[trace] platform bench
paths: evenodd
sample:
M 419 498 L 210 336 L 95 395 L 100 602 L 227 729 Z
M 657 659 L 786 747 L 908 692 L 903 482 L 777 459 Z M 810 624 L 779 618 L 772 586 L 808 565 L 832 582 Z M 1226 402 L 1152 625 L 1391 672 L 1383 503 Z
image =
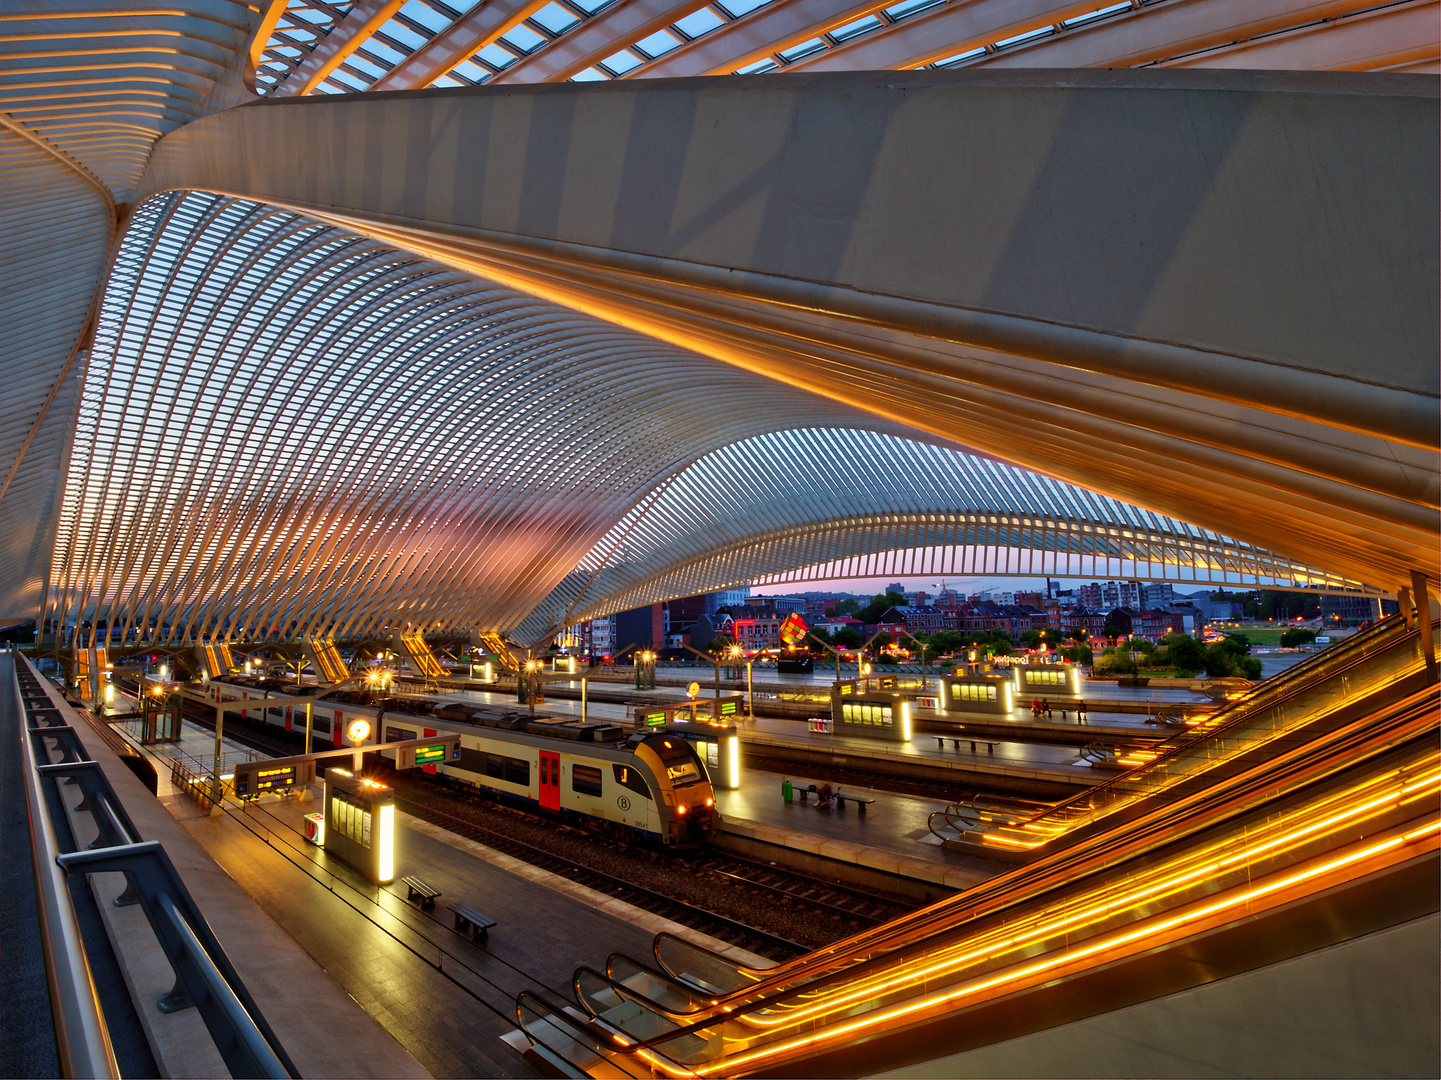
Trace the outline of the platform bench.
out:
M 423 909 L 433 907 L 435 900 L 441 895 L 441 891 L 429 885 L 417 877 L 408 876 L 401 879 L 408 891 L 407 901 L 414 902 L 419 898 L 419 907 Z
M 874 803 L 874 799 L 860 797 L 838 793 L 836 796 L 836 802 L 837 810 L 843 811 L 847 801 L 857 803 L 858 814 L 865 815 L 868 806 Z
M 497 925 L 495 920 L 476 909 L 464 903 L 456 903 L 447 905 L 454 915 L 454 930 L 473 941 L 486 939 L 488 928 Z

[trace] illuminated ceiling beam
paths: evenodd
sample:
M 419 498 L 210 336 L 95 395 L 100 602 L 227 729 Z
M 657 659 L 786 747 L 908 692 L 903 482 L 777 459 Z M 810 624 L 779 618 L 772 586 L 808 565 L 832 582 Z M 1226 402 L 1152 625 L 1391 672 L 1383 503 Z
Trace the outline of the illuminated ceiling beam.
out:
M 838 44 L 825 51 L 786 65 L 786 70 L 851 70 L 917 67 L 921 64 L 1095 10 L 1096 0 L 974 0 L 929 14 L 917 15 L 885 29 L 873 31 L 851 44 Z M 727 73 L 882 8 L 886 5 L 870 3 L 849 7 L 844 18 L 830 19 L 826 4 L 818 3 L 792 13 L 788 5 L 757 15 L 754 30 L 741 21 L 729 35 L 712 43 L 711 34 L 648 65 L 638 76 L 645 78 Z M 913 60 L 918 51 L 929 60 Z
M 1360 580 L 1386 584 L 1431 561 L 1436 543 L 1439 272 L 1434 243 L 1437 138 L 1434 82 L 1348 75 L 1142 72 L 922 72 L 668 83 L 650 81 L 280 102 L 206 118 L 167 138 L 153 157 L 149 188 L 205 188 L 292 206 L 492 279 L 1079 484 Z
M 1441 3 L 1432 0 L 1423 4 L 1368 13 L 1218 49 L 1168 62 L 1167 67 L 1218 67 L 1260 69 L 1378 71 L 1438 60 L 1441 48 Z
M 548 46 L 520 59 L 490 79 L 486 85 L 508 83 L 531 83 L 564 80 L 706 5 L 707 0 L 622 0 L 571 30 Z M 725 32 L 723 28 L 711 33 Z
M 372 91 L 415 89 L 426 87 L 544 6 L 550 0 L 489 0 L 455 22 L 432 38 L 372 85 Z
M 1185 0 L 1147 7 L 970 62 L 969 67 L 1133 67 L 1259 35 L 1275 33 L 1315 19 L 1339 17 L 1370 5 L 1370 0 L 1278 0 L 1259 5 L 1241 0 L 1210 0 L 1202 4 Z M 938 48 L 936 41 L 962 22 L 960 8 L 920 17 L 913 29 L 898 28 L 898 32 L 870 47 L 862 40 L 804 64 L 805 70 L 837 70 L 881 64 L 888 67 L 918 66 L 994 40 L 968 39 L 957 49 Z
M 765 57 L 871 14 L 887 6 L 892 0 L 853 2 L 842 5 L 832 0 L 795 0 L 790 3 L 775 4 L 711 32 L 668 53 L 635 72 L 631 78 L 650 78 L 727 74 Z M 895 30 L 875 31 L 882 36 Z
M 354 6 L 328 34 L 317 42 L 314 48 L 305 58 L 272 93 L 277 97 L 309 95 L 314 90 L 403 6 L 406 0 L 357 0 Z

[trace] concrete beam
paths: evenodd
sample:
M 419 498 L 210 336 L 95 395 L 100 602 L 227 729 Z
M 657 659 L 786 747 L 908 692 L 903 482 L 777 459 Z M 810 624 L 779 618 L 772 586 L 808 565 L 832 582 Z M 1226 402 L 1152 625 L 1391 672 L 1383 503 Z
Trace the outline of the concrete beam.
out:
M 1146 72 L 900 72 L 481 89 L 261 103 L 207 118 L 165 137 L 153 157 L 145 191 L 198 187 L 285 205 L 1039 470 L 1364 581 L 1391 581 L 1435 554 L 1438 382 L 1436 82 L 1411 76 Z

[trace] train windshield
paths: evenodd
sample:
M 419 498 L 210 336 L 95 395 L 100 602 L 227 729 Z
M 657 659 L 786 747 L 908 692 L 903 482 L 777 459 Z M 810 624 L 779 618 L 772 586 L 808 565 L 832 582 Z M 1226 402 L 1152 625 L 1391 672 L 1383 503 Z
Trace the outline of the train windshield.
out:
M 703 781 L 705 777 L 698 760 L 688 742 L 683 738 L 658 736 L 647 741 L 649 746 L 657 753 L 666 769 L 668 778 L 673 787 L 683 787 Z

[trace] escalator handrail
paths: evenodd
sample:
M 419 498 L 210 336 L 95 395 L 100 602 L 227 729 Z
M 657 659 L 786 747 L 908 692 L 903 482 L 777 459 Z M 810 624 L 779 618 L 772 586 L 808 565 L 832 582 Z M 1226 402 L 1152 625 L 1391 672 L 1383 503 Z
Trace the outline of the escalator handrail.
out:
M 796 995 L 811 994 L 840 979 L 852 980 L 872 968 L 895 962 L 898 948 L 846 967 L 833 970 L 814 980 L 784 988 L 736 1007 L 729 1007 L 696 1020 L 673 1033 L 639 1042 L 638 1047 L 652 1048 L 660 1043 L 705 1028 L 720 1020 L 730 1021 L 762 1007 L 773 1007 Z M 963 917 L 952 916 L 938 932 L 951 932 L 984 918 L 992 919 L 1002 914 L 1010 904 L 985 911 L 968 913 Z M 1249 801 L 1245 806 L 1223 808 L 1204 822 L 1204 828 L 1213 828 L 1265 804 Z M 1410 702 L 1407 714 L 1431 712 L 1429 724 L 1421 725 L 1422 733 L 1428 735 L 1436 730 L 1436 713 L 1434 701 Z M 1353 761 L 1336 762 L 1327 774 L 1306 776 L 1303 781 L 1286 787 L 1286 794 L 1292 794 L 1326 775 L 1334 775 Z M 1120 857 L 1107 857 L 1094 869 L 1114 870 L 1121 862 L 1145 853 L 1143 848 Z M 901 947 L 910 950 L 927 948 L 930 935 L 920 935 L 907 940 Z M 1261 789 L 1263 794 L 1277 792 L 1275 785 L 1263 777 L 1255 777 L 1251 786 Z M 1419 733 L 1414 730 L 1388 748 L 1415 743 Z M 1074 886 L 1079 877 L 1072 875 L 1055 885 Z M 1426 753 L 1435 753 L 1428 736 L 1424 745 Z M 1346 747 L 1336 747 L 1330 756 L 1346 753 Z M 1028 899 L 1039 899 L 1044 893 L 1034 891 Z
M 1232 802 L 1257 793 L 1267 797 L 1279 790 L 1286 775 L 1306 775 L 1321 766 L 1343 768 L 1357 760 L 1355 754 L 1368 740 L 1386 745 L 1438 728 L 1435 697 L 1427 688 L 1387 707 L 1383 717 L 1367 716 L 1223 781 L 1219 787 L 1195 792 L 1127 823 L 1125 841 L 1117 843 L 1112 831 L 1103 832 L 925 908 L 909 917 L 914 920 L 904 931 L 908 936 L 930 924 L 945 923 L 943 928 L 997 914 L 1078 878 L 1096 865 L 1108 865 L 1146 853 L 1159 836 L 1169 843 L 1249 809 L 1243 806 L 1207 810 L 1202 803 L 1228 794 Z M 737 991 L 729 997 L 766 992 L 766 984 L 803 978 L 800 988 L 811 988 L 836 975 L 849 975 L 877 959 L 849 963 L 845 956 L 885 947 L 886 938 L 901 932 L 881 926 L 835 943 L 769 973 L 770 977 Z M 721 955 L 686 942 L 687 946 L 735 966 Z M 968 902 L 964 914 L 953 909 L 961 896 Z M 824 972 L 806 979 L 806 973 L 819 968 Z M 1361 760 L 1383 750 L 1374 750 L 1362 755 Z M 1178 822 L 1186 826 L 1183 832 L 1174 831 Z M 1332 763 L 1340 754 L 1350 756 Z M 1309 759 L 1320 757 L 1320 766 Z M 1286 771 L 1278 778 L 1277 767 Z

